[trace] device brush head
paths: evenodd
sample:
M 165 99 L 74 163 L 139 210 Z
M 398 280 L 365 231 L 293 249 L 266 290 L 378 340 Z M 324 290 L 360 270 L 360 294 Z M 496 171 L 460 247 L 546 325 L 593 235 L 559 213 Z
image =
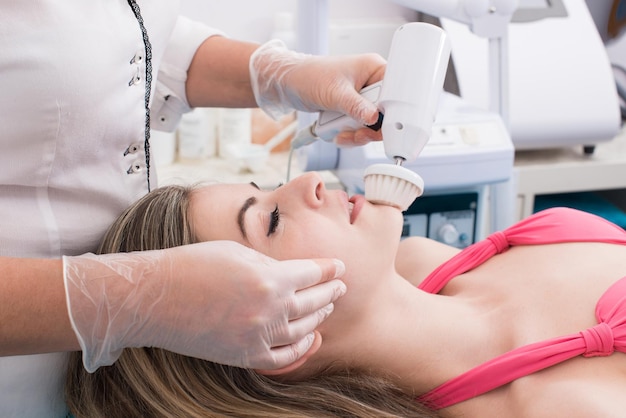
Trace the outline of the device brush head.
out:
M 385 164 L 375 164 L 370 166 L 366 169 L 364 174 L 365 196 L 366 200 L 373 203 L 386 205 L 395 207 L 403 211 L 407 210 L 416 198 L 422 195 L 424 186 L 423 179 L 416 173 L 399 165 Z

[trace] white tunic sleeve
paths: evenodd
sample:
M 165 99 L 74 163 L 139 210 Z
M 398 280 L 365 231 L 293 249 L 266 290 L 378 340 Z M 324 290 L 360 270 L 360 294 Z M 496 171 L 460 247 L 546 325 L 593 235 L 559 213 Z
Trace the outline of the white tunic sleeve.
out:
M 185 84 L 187 77 L 187 71 L 198 47 L 210 36 L 223 35 L 223 33 L 215 29 L 181 16 L 177 21 L 169 43 L 165 51 L 157 76 L 157 81 L 151 106 L 151 129 L 170 132 L 175 130 L 183 114 L 191 110 L 185 92 Z

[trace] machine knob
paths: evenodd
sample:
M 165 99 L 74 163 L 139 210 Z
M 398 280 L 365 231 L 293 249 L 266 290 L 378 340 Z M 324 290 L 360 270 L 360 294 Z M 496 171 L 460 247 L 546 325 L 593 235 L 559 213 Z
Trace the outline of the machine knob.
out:
M 438 230 L 437 234 L 440 241 L 446 244 L 451 245 L 457 242 L 459 238 L 459 233 L 455 226 L 451 224 L 443 224 Z

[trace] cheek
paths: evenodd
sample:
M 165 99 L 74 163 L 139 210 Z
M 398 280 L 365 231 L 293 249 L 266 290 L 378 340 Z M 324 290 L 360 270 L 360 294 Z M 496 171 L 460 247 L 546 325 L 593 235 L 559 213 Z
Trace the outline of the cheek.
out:
M 304 222 L 300 221 L 297 225 L 289 225 L 285 228 L 285 232 L 275 244 L 271 246 L 270 251 L 276 254 L 273 257 L 283 259 L 312 258 L 317 258 L 336 257 L 342 255 L 342 243 L 349 239 L 348 231 L 335 223 L 330 222 L 324 218 Z

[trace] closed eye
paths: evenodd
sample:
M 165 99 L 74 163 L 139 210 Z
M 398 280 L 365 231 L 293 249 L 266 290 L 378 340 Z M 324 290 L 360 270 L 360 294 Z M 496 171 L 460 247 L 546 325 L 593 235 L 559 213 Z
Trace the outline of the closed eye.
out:
M 280 212 L 277 204 L 275 208 L 270 214 L 270 219 L 269 224 L 268 231 L 266 236 L 268 237 L 273 234 L 276 230 L 280 222 Z

